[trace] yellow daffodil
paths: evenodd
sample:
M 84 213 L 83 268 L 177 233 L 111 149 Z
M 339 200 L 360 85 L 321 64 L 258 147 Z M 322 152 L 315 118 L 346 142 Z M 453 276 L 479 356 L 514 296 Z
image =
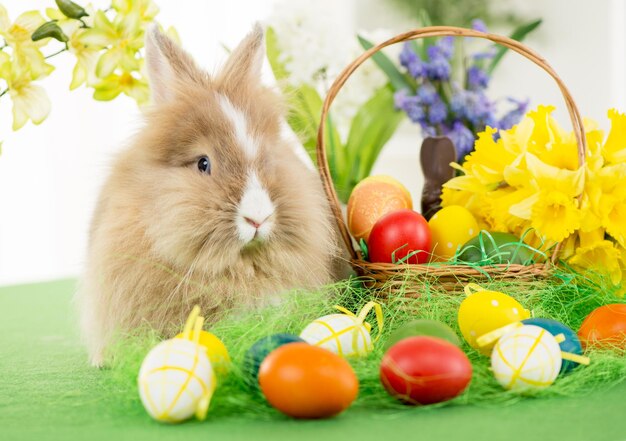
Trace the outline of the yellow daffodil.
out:
M 541 106 L 531 112 L 516 126 L 511 129 L 499 132 L 499 140 L 493 141 L 494 131 L 490 129 L 479 136 L 475 152 L 468 156 L 465 163 L 454 167 L 463 174 L 445 184 L 442 196 L 442 206 L 457 204 L 465 205 L 476 216 L 479 223 L 484 224 L 493 231 L 507 231 L 524 237 L 524 241 L 535 248 L 549 252 L 560 242 L 560 257 L 576 268 L 583 270 L 590 277 L 608 277 L 621 294 L 626 294 L 626 179 L 626 115 L 613 110 L 609 111 L 611 130 L 606 139 L 597 122 L 584 119 L 587 147 L 584 167 L 580 167 L 578 149 L 574 134 L 562 129 L 551 115 L 554 110 L 552 106 Z
M 138 12 L 132 12 L 126 15 L 117 14 L 112 23 L 103 11 L 96 11 L 94 18 L 93 28 L 87 30 L 77 37 L 77 42 L 90 47 L 100 49 L 106 49 L 99 59 L 96 66 L 96 73 L 99 78 L 108 78 L 118 67 L 127 72 L 137 71 L 140 67 L 138 52 L 143 46 L 144 32 Z
M 620 260 L 623 253 L 617 248 L 613 242 L 603 239 L 589 245 L 578 247 L 573 257 L 570 258 L 568 262 L 573 266 L 582 269 L 593 270 L 587 274 L 593 275 L 594 272 L 600 274 L 607 274 L 614 285 L 619 284 L 622 278 L 622 271 L 620 265 Z
M 29 119 L 35 124 L 41 123 L 48 115 L 50 111 L 50 102 L 43 88 L 32 83 L 29 72 L 19 65 L 16 60 L 12 60 L 5 53 L 1 52 L 4 56 L 0 57 L 0 75 L 7 83 L 9 95 L 13 103 L 13 130 L 17 130 L 24 126 Z
M 149 98 L 149 89 L 146 79 L 138 79 L 126 71 L 120 75 L 113 74 L 103 80 L 95 86 L 94 99 L 104 101 L 112 100 L 122 93 L 136 100 L 139 105 L 144 104 L 148 102 Z
M 531 213 L 531 223 L 532 227 L 543 234 L 548 240 L 561 241 L 580 228 L 581 218 L 581 214 L 574 199 L 569 195 L 553 190 L 542 190 L 539 193 L 537 202 L 533 205 Z
M 608 111 L 608 116 L 611 121 L 611 129 L 607 138 L 603 151 L 603 155 L 608 165 L 609 164 L 622 163 L 626 161 L 626 114 L 620 113 L 613 109 Z
M 487 127 L 485 131 L 478 134 L 478 138 L 475 144 L 475 149 L 471 154 L 467 156 L 463 166 L 466 169 L 470 170 L 470 174 L 480 181 L 480 183 L 487 186 L 492 185 L 499 185 L 504 179 L 503 175 L 505 167 L 513 161 L 517 155 L 513 152 L 506 149 L 501 140 L 495 141 L 493 137 L 497 130 L 489 127 Z
M 602 225 L 607 231 L 622 247 L 626 247 L 626 189 L 619 187 L 614 193 L 603 195 L 601 200 L 600 211 Z

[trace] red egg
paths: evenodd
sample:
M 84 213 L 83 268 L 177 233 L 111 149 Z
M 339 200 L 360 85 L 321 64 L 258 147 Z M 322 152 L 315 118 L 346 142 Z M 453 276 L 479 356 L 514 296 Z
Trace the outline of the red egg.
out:
M 413 264 L 428 262 L 431 246 L 431 234 L 426 220 L 417 212 L 407 209 L 393 211 L 379 219 L 371 230 L 368 243 L 369 258 L 371 262 L 390 263 L 402 262 Z M 411 256 L 403 261 L 409 255 Z
M 258 375 L 260 388 L 268 401 L 273 407 L 294 418 L 324 418 L 333 416 L 347 409 L 356 398 L 358 393 L 359 382 L 349 363 L 344 359 L 325 349 L 305 343 L 288 343 L 271 352 L 261 364 Z
M 626 304 L 609 304 L 597 308 L 588 315 L 583 322 L 578 332 L 579 337 L 584 346 L 594 345 L 605 346 L 617 346 L 626 347 Z
M 450 342 L 438 338 L 422 336 L 417 336 L 403 339 L 390 348 L 383 357 L 380 369 L 380 378 L 383 385 L 390 395 L 407 404 L 432 404 L 449 400 L 461 394 L 467 388 L 472 376 L 472 366 L 469 360 L 462 350 Z

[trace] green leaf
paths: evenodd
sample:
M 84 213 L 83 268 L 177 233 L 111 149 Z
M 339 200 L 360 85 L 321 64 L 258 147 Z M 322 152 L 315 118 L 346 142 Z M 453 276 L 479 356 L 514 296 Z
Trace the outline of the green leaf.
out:
M 276 34 L 272 27 L 268 27 L 266 33 L 266 51 L 267 57 L 273 72 L 276 80 L 283 80 L 288 77 L 288 73 L 283 63 L 279 61 L 280 55 L 280 51 L 278 47 L 278 43 Z
M 522 25 L 515 30 L 510 36 L 510 38 L 519 42 L 523 41 L 526 36 L 533 31 L 542 23 L 541 18 L 532 22 Z M 496 53 L 490 64 L 487 69 L 487 73 L 491 75 L 503 57 L 509 49 L 504 46 L 498 46 Z
M 55 0 L 56 3 L 59 9 L 66 17 L 74 19 L 79 19 L 83 17 L 88 16 L 88 14 L 84 8 L 70 0 Z
M 374 164 L 384 146 L 391 137 L 404 117 L 404 113 L 394 110 L 393 101 L 393 89 L 388 85 L 376 91 L 372 97 L 359 109 L 352 122 L 345 149 L 346 153 L 346 163 L 350 165 L 349 169 L 344 172 L 342 178 L 335 182 L 341 201 L 346 202 L 355 185 L 370 174 Z
M 400 72 L 389 58 L 383 52 L 376 52 L 371 58 L 387 76 L 394 90 L 396 91 L 404 89 L 412 90 L 413 88 L 411 84 L 404 75 Z M 371 42 L 360 36 L 358 36 L 359 43 L 366 50 L 370 49 L 373 45 Z
M 64 34 L 62 30 L 55 21 L 51 21 L 45 23 L 35 30 L 31 37 L 32 41 L 37 41 L 46 38 L 53 38 L 59 41 L 64 43 L 68 41 L 68 37 Z

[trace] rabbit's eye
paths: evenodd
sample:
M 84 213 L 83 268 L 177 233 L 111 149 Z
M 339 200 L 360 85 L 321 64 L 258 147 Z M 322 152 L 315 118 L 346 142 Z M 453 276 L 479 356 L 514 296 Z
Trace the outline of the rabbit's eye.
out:
M 200 157 L 197 163 L 197 166 L 199 170 L 203 173 L 210 174 L 211 172 L 211 165 L 208 157 L 207 156 L 203 156 L 201 157 Z

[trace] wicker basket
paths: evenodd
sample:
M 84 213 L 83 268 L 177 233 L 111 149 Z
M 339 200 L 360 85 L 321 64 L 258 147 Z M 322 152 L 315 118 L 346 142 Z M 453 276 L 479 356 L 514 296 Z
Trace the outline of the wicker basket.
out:
M 568 89 L 550 65 L 534 51 L 519 42 L 503 36 L 457 27 L 436 26 L 426 27 L 401 34 L 371 48 L 358 57 L 341 72 L 330 88 L 323 105 L 317 141 L 317 159 L 319 172 L 336 221 L 341 235 L 350 253 L 352 266 L 358 274 L 364 278 L 369 287 L 390 290 L 402 289 L 406 296 L 418 295 L 424 281 L 430 279 L 446 290 L 457 290 L 459 284 L 479 280 L 499 280 L 506 279 L 527 282 L 550 276 L 558 259 L 560 245 L 555 246 L 548 262 L 529 265 L 510 264 L 486 266 L 479 269 L 465 265 L 439 264 L 401 264 L 371 263 L 364 260 L 356 243 L 351 237 L 343 217 L 341 207 L 333 185 L 327 159 L 324 133 L 329 109 L 339 91 L 357 68 L 376 53 L 389 45 L 406 41 L 430 37 L 454 36 L 459 37 L 474 37 L 488 40 L 507 47 L 523 56 L 541 68 L 554 79 L 564 98 L 574 130 L 577 142 L 579 167 L 583 167 L 586 155 L 586 138 L 580 113 Z

